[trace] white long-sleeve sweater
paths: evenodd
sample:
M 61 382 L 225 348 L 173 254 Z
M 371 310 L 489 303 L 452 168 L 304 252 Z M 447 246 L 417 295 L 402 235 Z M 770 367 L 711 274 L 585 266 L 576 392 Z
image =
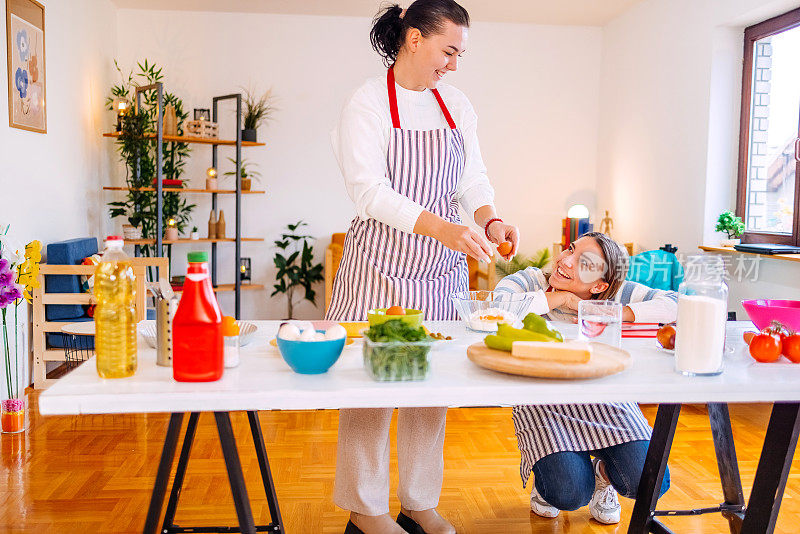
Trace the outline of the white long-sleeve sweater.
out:
M 348 194 L 355 204 L 357 215 L 364 220 L 372 218 L 405 232 L 412 233 L 416 222 L 424 207 L 393 190 L 387 175 L 387 156 L 390 132 L 392 128 L 386 76 L 382 75 L 368 80 L 354 92 L 343 108 L 339 122 L 331 135 L 333 149 L 343 175 Z M 447 84 L 439 83 L 438 90 L 455 123 L 464 138 L 465 166 L 456 191 L 456 199 L 471 218 L 479 207 L 494 204 L 494 191 L 489 182 L 480 152 L 477 135 L 477 116 L 470 102 L 461 91 Z M 408 90 L 395 83 L 401 129 L 429 130 L 449 127 L 431 90 L 418 91 Z

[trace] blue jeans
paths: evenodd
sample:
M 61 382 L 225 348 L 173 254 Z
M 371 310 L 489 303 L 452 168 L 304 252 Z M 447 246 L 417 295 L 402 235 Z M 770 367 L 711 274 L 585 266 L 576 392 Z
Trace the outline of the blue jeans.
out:
M 612 485 L 620 495 L 630 498 L 635 498 L 649 444 L 649 440 L 638 440 L 592 451 L 573 452 L 569 451 L 554 453 L 546 456 L 535 463 L 533 470 L 536 490 L 546 502 L 558 509 L 572 511 L 587 505 L 591 499 L 595 486 L 595 478 L 591 459 L 592 455 L 604 462 L 606 474 Z M 669 469 L 664 474 L 659 497 L 665 493 L 670 485 Z

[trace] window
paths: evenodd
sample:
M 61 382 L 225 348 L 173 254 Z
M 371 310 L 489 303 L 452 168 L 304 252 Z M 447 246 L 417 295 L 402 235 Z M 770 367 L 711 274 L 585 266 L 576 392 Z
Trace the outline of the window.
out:
M 800 8 L 745 29 L 744 42 L 744 61 L 740 133 L 739 162 L 737 198 L 737 213 L 745 222 L 744 242 L 764 242 L 800 245 Z

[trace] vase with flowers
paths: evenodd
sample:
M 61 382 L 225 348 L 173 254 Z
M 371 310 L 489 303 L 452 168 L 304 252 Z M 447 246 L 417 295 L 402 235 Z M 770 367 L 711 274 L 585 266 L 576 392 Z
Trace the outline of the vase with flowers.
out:
M 24 327 L 24 321 L 20 320 L 19 307 L 24 301 L 32 302 L 32 290 L 38 286 L 39 266 L 41 259 L 41 242 L 33 241 L 23 248 L 13 245 L 9 235 L 9 226 L 0 226 L 0 325 L 2 332 L 2 350 L 5 381 L 0 402 L 0 429 L 4 433 L 17 433 L 25 430 L 25 422 L 26 400 L 23 393 L 24 387 L 22 376 L 27 356 L 25 348 L 26 334 Z

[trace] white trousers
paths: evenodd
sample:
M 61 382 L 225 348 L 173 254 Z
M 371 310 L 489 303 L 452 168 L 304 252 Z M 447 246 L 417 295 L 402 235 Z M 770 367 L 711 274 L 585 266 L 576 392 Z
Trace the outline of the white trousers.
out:
M 339 411 L 338 449 L 334 490 L 334 501 L 337 506 L 360 514 L 374 516 L 388 513 L 390 452 L 389 431 L 393 408 L 343 409 Z M 435 508 L 438 504 L 443 478 L 443 448 L 447 407 L 427 408 L 398 408 L 397 447 L 399 482 L 397 493 L 403 507 L 409 510 L 424 510 Z

